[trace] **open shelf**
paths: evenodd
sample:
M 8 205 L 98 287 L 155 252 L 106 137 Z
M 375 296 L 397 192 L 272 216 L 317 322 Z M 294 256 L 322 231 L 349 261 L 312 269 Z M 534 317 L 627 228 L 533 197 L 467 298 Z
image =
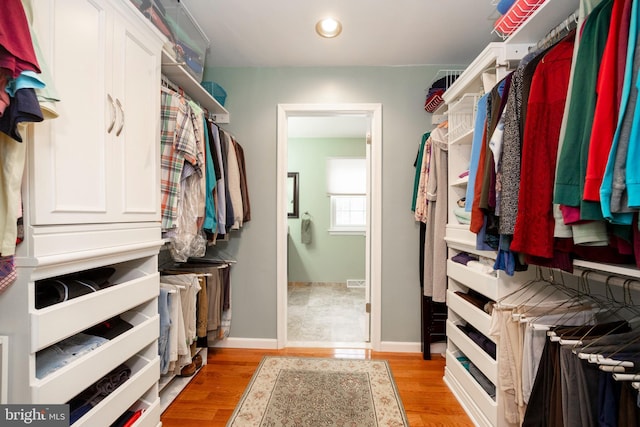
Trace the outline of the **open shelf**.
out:
M 207 110 L 215 123 L 229 123 L 229 112 L 208 92 L 201 85 L 187 70 L 183 64 L 176 61 L 172 54 L 165 48 L 162 52 L 162 73 L 175 84 L 181 87 L 184 91 L 187 94 L 203 108 Z

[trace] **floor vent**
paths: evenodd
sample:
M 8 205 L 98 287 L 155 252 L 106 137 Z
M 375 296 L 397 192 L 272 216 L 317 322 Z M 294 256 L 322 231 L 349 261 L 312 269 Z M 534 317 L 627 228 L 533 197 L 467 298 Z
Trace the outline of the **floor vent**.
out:
M 364 288 L 365 286 L 365 280 L 363 279 L 347 279 L 347 287 L 350 288 Z

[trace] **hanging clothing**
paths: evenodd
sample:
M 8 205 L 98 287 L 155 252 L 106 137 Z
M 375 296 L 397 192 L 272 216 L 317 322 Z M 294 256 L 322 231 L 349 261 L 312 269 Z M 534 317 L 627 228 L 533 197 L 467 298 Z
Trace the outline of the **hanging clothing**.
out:
M 630 14 L 630 8 L 626 7 L 631 4 L 632 0 L 616 0 L 613 5 L 609 32 L 602 58 L 597 80 L 596 92 L 597 96 L 589 145 L 583 195 L 584 200 L 599 202 L 601 198 L 599 192 L 608 156 L 615 132 L 620 104 L 619 94 L 623 85 L 626 51 L 619 50 L 620 43 L 627 45 Z M 626 17 L 627 23 L 623 24 L 625 10 L 629 13 Z M 621 27 L 627 28 L 622 32 Z M 623 79 L 618 80 L 621 74 Z M 622 69 L 622 74 L 618 71 Z
M 603 218 L 599 204 L 582 200 L 587 159 L 596 99 L 596 84 L 600 62 L 608 34 L 613 4 L 613 0 L 605 0 L 592 11 L 583 28 L 579 50 L 576 60 L 576 69 L 581 71 L 574 76 L 572 91 L 572 97 L 568 112 L 567 129 L 559 160 L 554 197 L 554 203 L 580 207 L 580 218 L 584 220 L 599 220 Z
M 241 183 L 241 178 L 234 138 L 231 135 L 225 134 L 227 145 L 228 184 L 230 195 L 231 203 L 233 207 L 233 224 L 231 228 L 237 230 L 242 226 L 244 217 L 242 196 Z
M 0 31 L 0 68 L 4 68 L 10 71 L 11 78 L 17 78 L 21 72 L 29 70 L 39 73 L 41 72 L 34 49 L 27 19 L 23 6 L 20 0 L 7 0 L 3 2 L 3 12 L 0 16 L 0 29 L 5 29 Z
M 422 146 L 422 156 L 420 156 L 420 162 L 417 166 L 416 175 L 418 182 L 415 205 L 414 216 L 415 220 L 425 224 L 427 220 L 428 199 L 427 190 L 431 158 L 431 140 L 429 135 Z
M 633 0 L 628 39 L 626 65 L 617 125 L 604 172 L 600 192 L 601 208 L 603 217 L 613 223 L 624 224 L 631 224 L 633 214 L 626 205 L 626 168 L 627 154 L 630 141 L 629 137 L 637 99 L 637 91 L 635 84 L 640 66 L 640 39 L 638 35 L 639 16 L 640 10 L 637 0 Z
M 574 32 L 544 55 L 533 76 L 528 103 L 528 110 L 522 149 L 521 177 L 518 208 L 511 250 L 522 253 L 548 258 L 553 257 L 554 236 L 553 231 L 555 222 L 552 209 L 552 199 L 559 133 L 568 85 L 572 57 Z
M 424 285 L 423 292 L 425 296 L 432 297 L 434 302 L 445 302 L 447 285 L 446 267 L 447 249 L 444 237 L 447 220 L 448 162 L 448 144 L 447 129 L 443 126 L 433 130 L 430 135 L 431 157 L 426 192 L 428 204 L 427 209 L 425 242 L 424 279 Z
M 178 215 L 178 207 L 180 187 L 180 182 L 185 164 L 197 165 L 198 152 L 195 135 L 189 109 L 185 99 L 172 91 L 163 90 L 161 94 L 161 194 L 162 220 L 162 230 L 170 230 L 175 228 Z

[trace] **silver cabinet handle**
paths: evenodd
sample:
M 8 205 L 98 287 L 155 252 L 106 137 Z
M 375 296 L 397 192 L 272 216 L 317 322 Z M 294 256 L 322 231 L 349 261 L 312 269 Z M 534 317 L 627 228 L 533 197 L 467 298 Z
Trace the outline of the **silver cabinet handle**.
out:
M 119 136 L 123 129 L 125 122 L 125 117 L 123 107 L 119 99 L 116 99 L 116 103 L 121 114 L 121 123 L 117 131 L 116 132 L 116 136 Z
M 111 105 L 111 122 L 107 130 L 108 133 L 111 133 L 115 124 L 116 118 L 116 112 L 115 105 L 113 99 L 110 94 L 107 94 L 107 98 L 109 101 Z

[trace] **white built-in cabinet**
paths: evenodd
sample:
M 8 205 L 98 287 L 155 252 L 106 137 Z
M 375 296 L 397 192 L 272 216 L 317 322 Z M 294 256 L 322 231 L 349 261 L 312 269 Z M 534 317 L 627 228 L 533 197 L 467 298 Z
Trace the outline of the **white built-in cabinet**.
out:
M 120 364 L 125 364 L 132 370 L 129 379 L 79 420 L 73 426 L 101 427 L 110 425 L 127 409 L 146 409 L 134 426 L 160 426 L 158 333 L 159 323 L 157 300 L 159 290 L 158 251 L 161 246 L 159 157 L 160 85 L 162 38 L 128 0 L 37 0 L 34 4 L 34 26 L 61 100 L 57 105 L 58 118 L 29 126 L 26 134 L 27 156 L 23 185 L 24 241 L 18 245 L 15 260 L 18 280 L 0 295 L 0 332 L 3 352 L 2 363 L 10 367 L 1 375 L 7 391 L 1 395 L 3 403 L 40 404 L 66 403 Z M 131 324 L 132 328 L 43 378 L 36 378 L 36 358 L 39 352 L 51 345 L 117 315 Z M 111 267 L 115 271 L 109 280 L 114 286 L 40 309 L 35 307 L 35 291 L 38 281 L 99 267 Z
M 484 92 L 483 77 L 499 81 L 528 51 L 529 46 L 534 45 L 553 28 L 578 9 L 579 0 L 548 0 L 542 4 L 524 24 L 505 41 L 490 43 L 448 89 L 443 96 L 445 101 L 449 130 L 448 189 L 448 220 L 446 232 L 449 259 L 463 251 L 485 259 L 491 264 L 496 257 L 496 252 L 476 250 L 476 235 L 470 232 L 469 226 L 458 222 L 454 213 L 458 200 L 466 195 L 468 177 L 459 178 L 460 174 L 469 169 L 477 102 Z M 485 273 L 448 259 L 447 264 L 448 287 L 447 296 L 448 313 L 445 381 L 477 426 L 507 426 L 500 396 L 491 397 L 459 362 L 458 357 L 464 356 L 475 365 L 492 384 L 499 386 L 498 372 L 499 356 L 495 359 L 490 356 L 462 332 L 456 325 L 470 325 L 492 340 L 489 331 L 491 316 L 456 294 L 456 291 L 466 292 L 471 289 L 495 301 L 516 289 L 533 276 L 531 272 L 517 273 L 512 277 L 501 271 Z
M 60 117 L 34 127 L 35 149 L 29 153 L 32 166 L 29 170 L 31 221 L 36 225 L 154 221 L 159 220 L 159 145 L 156 138 L 159 130 L 160 69 L 161 43 L 129 2 L 100 0 L 82 1 L 45 0 L 37 2 L 35 12 L 42 43 L 61 101 L 57 106 Z

